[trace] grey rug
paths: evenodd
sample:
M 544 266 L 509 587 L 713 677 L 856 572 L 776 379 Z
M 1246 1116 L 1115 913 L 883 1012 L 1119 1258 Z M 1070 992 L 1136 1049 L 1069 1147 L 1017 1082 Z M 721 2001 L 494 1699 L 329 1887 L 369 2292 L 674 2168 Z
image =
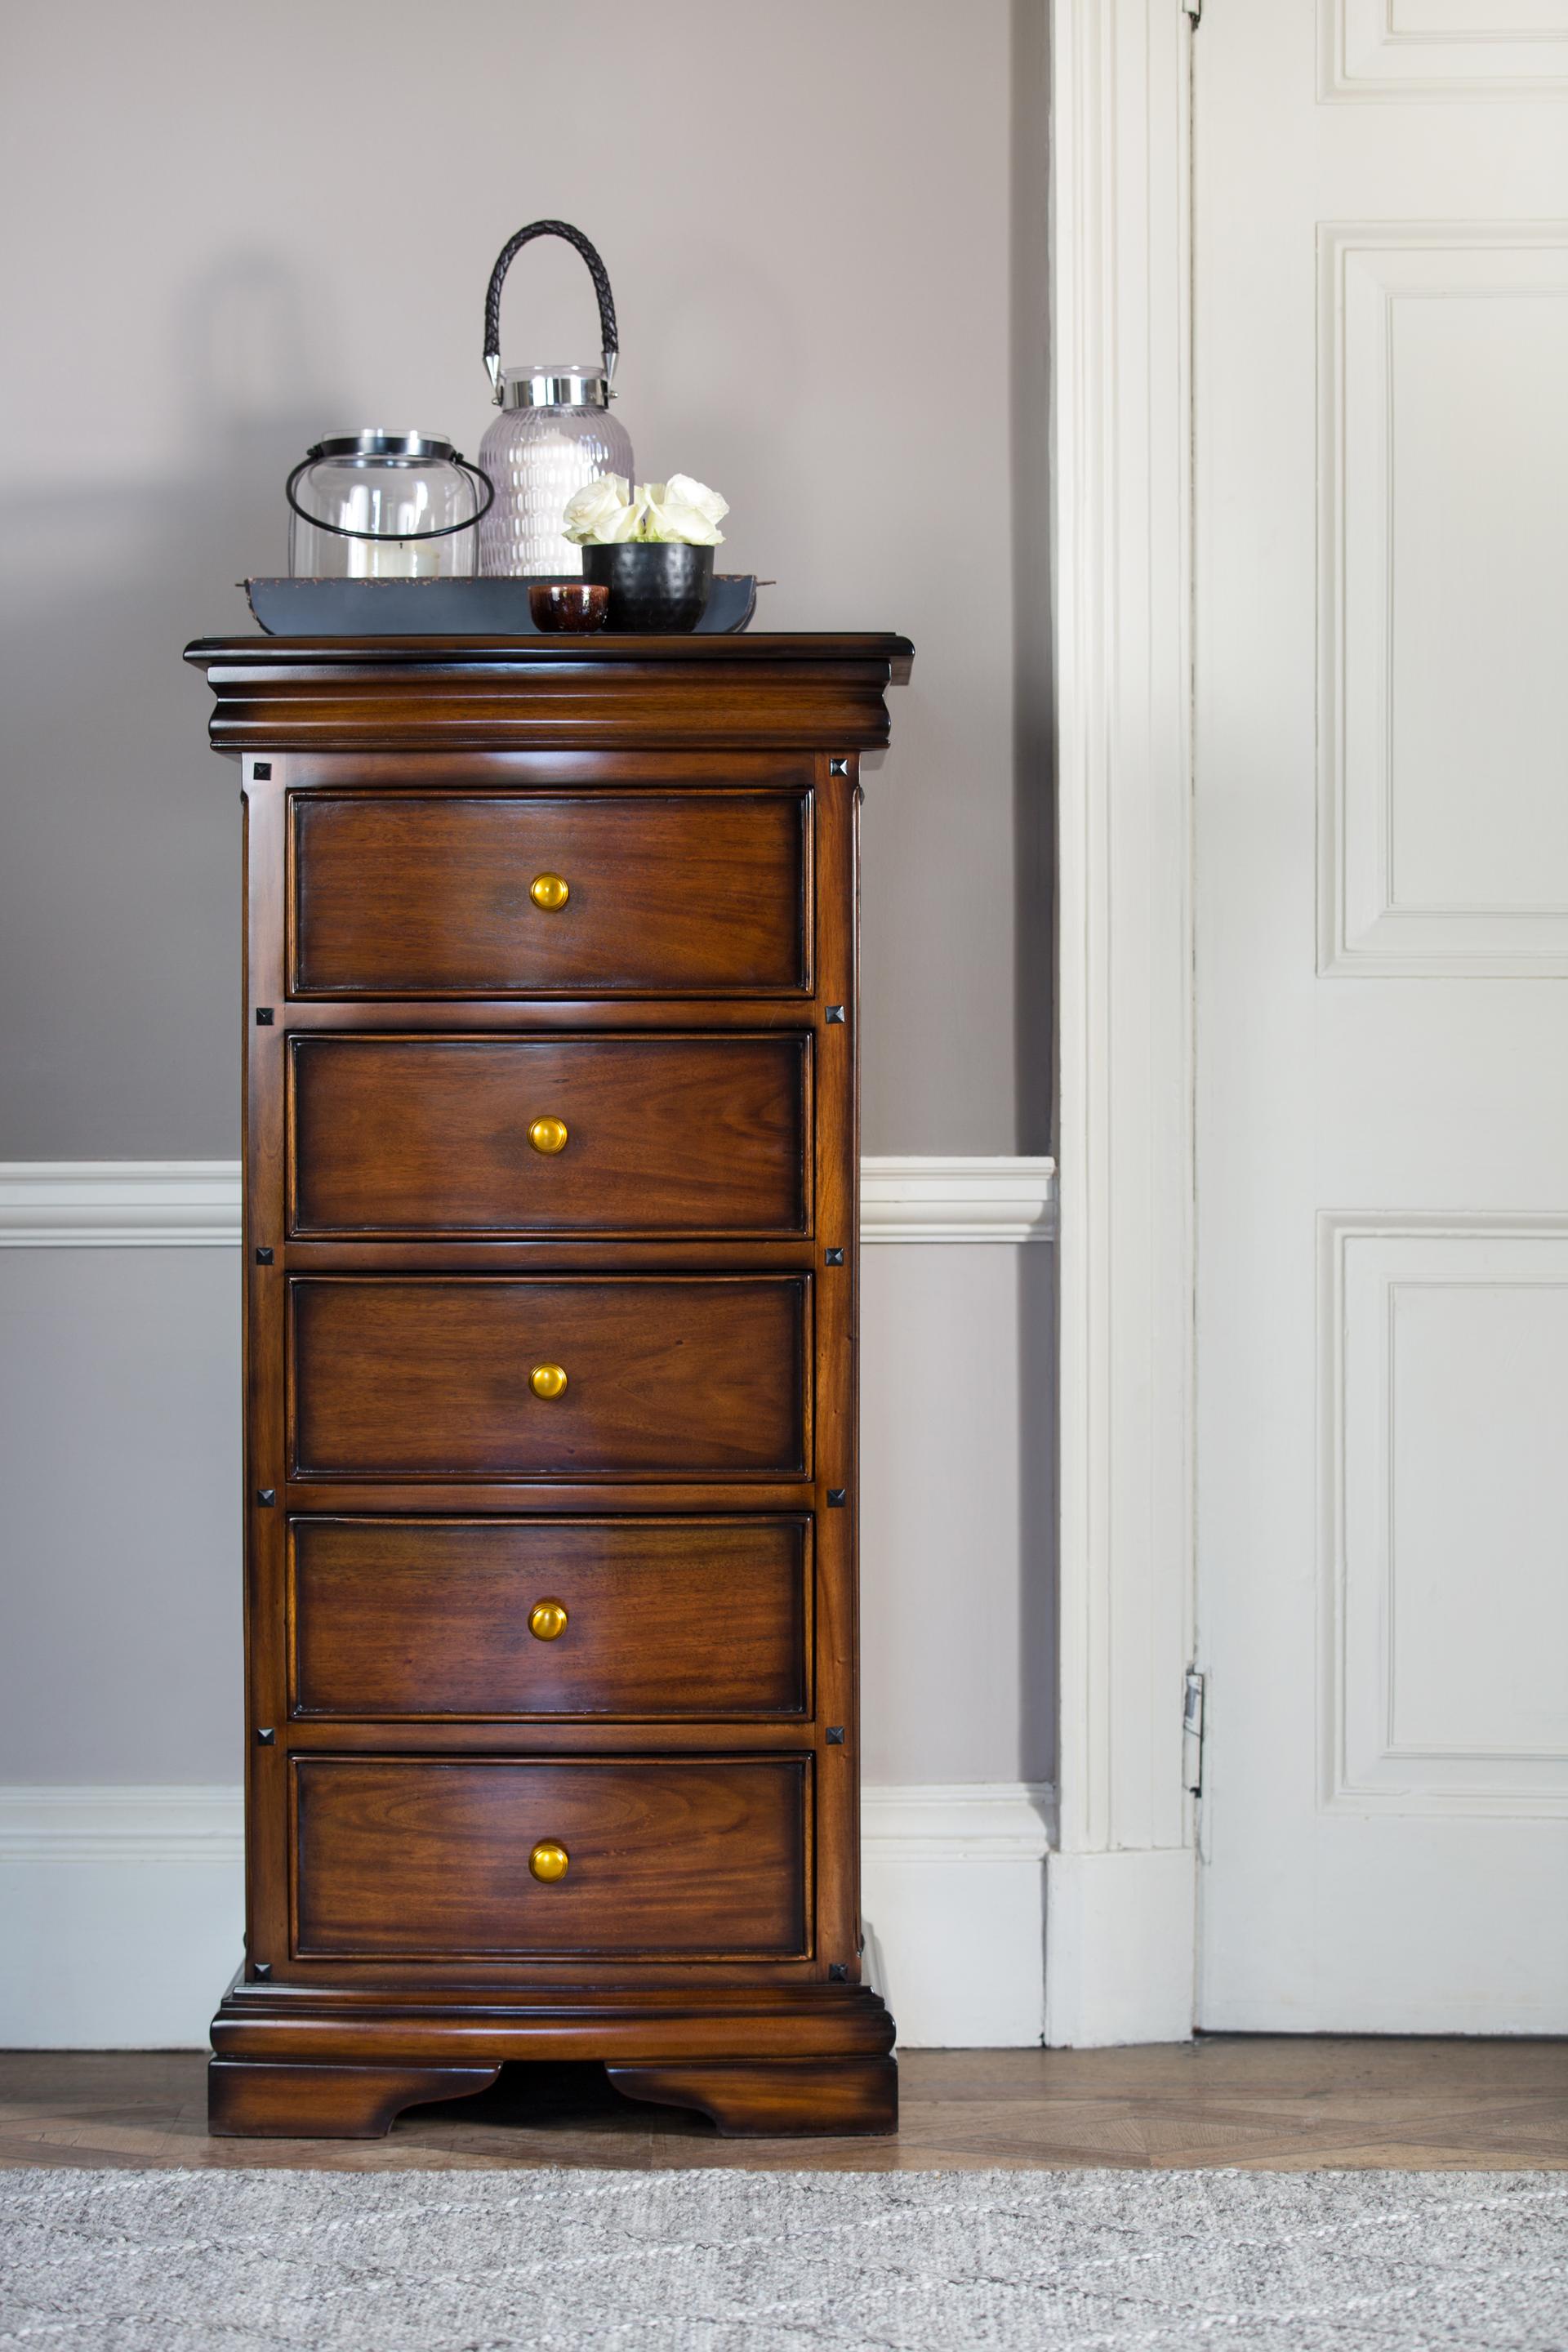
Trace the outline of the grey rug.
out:
M 731 2171 L 334 2173 L 20 2170 L 0 2175 L 5 2265 L 0 2345 L 53 2352 L 500 2352 L 599 2346 L 638 2352 L 823 2352 L 823 2347 L 889 2347 L 889 2352 L 970 2352 L 970 2347 L 1214 2352 L 1562 2352 L 1568 2340 L 1568 2174 L 1043 2172 L 763 2174 Z

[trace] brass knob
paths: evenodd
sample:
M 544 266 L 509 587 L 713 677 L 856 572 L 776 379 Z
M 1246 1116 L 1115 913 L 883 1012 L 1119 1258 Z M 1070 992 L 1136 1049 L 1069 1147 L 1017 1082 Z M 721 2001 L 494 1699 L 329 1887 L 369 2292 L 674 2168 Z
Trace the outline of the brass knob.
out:
M 530 1632 L 540 1641 L 554 1641 L 564 1630 L 569 1620 L 566 1607 L 556 1599 L 542 1599 L 533 1606 L 529 1618 Z
M 554 1841 L 545 1841 L 534 1844 L 529 1858 L 529 1869 L 535 1879 L 542 1883 L 555 1883 L 565 1876 L 569 1865 L 569 1855 L 563 1846 Z
M 532 1120 L 528 1131 L 530 1143 L 537 1152 L 548 1156 L 557 1154 L 564 1149 L 568 1139 L 568 1129 L 563 1121 L 552 1116 L 545 1116 Z
M 554 911 L 564 906 L 570 895 L 569 886 L 565 879 L 554 874 L 544 873 L 535 877 L 530 887 L 530 895 L 534 904 L 542 910 Z
M 534 1394 L 543 1400 L 552 1400 L 562 1395 L 568 1385 L 566 1370 L 557 1364 L 542 1364 L 533 1369 L 530 1376 L 530 1385 Z

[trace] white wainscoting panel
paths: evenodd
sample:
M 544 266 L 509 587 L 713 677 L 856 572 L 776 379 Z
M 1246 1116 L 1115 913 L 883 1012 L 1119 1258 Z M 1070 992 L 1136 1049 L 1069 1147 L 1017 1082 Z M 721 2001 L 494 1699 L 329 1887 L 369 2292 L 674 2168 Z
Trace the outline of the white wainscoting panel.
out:
M 1562 1534 L 1568 1522 L 1568 1455 L 1562 1405 L 1568 1390 L 1568 1219 L 1324 1216 L 1321 1221 L 1324 1443 L 1327 1804 L 1358 1813 L 1568 1816 L 1568 1584 Z
M 220 1993 L 241 1958 L 243 1927 L 242 1799 L 237 1787 L 0 1788 L 0 2047 L 202 2048 Z M 867 1969 L 891 2002 L 903 2047 L 1028 2045 L 1039 2042 L 1043 2021 L 1043 1876 L 1050 1816 L 1050 1791 L 1020 1783 L 868 1789 L 862 1795 Z
M 1568 87 L 1568 0 L 1319 0 L 1320 93 L 1326 100 L 1467 100 L 1561 96 Z
M 236 1161 L 0 1163 L 0 1246 L 237 1245 L 240 1238 L 240 1174 Z M 867 1157 L 861 1163 L 861 1238 L 863 1243 L 1028 1242 L 1050 1239 L 1054 1227 L 1054 1162 L 1047 1157 L 902 1156 Z
M 1568 574 L 1561 558 L 1568 480 L 1568 223 L 1506 226 L 1336 225 L 1320 231 L 1321 477 L 1321 967 L 1327 971 L 1438 976 L 1568 974 L 1568 808 L 1561 749 L 1568 735 Z

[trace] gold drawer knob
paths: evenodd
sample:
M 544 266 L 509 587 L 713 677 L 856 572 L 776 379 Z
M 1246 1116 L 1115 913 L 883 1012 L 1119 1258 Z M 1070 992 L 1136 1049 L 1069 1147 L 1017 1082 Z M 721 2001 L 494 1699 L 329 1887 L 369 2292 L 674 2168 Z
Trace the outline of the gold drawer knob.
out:
M 565 1148 L 568 1139 L 568 1129 L 563 1121 L 552 1116 L 544 1116 L 532 1121 L 528 1130 L 530 1143 L 536 1152 L 548 1156 L 557 1154 Z
M 566 1389 L 568 1381 L 565 1370 L 557 1364 L 542 1364 L 533 1369 L 530 1376 L 530 1385 L 534 1394 L 543 1400 L 552 1400 L 561 1396 Z
M 570 895 L 569 885 L 563 877 L 551 873 L 544 873 L 535 877 L 530 887 L 530 896 L 536 906 L 546 911 L 555 911 L 564 906 Z
M 542 1883 L 554 1883 L 563 1878 L 569 1867 L 569 1855 L 563 1846 L 554 1841 L 545 1841 L 534 1844 L 529 1858 L 529 1869 L 535 1879 Z
M 564 1631 L 568 1622 L 568 1612 L 557 1599 L 542 1599 L 533 1606 L 529 1618 L 530 1631 L 534 1637 L 544 1642 L 553 1641 Z

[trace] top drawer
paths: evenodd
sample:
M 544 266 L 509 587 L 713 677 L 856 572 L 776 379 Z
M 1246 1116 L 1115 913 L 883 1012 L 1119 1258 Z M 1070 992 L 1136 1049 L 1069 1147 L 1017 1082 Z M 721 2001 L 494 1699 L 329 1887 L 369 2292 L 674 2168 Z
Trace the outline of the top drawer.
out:
M 497 998 L 519 995 L 798 995 L 811 991 L 809 792 L 598 793 L 552 795 L 326 793 L 290 795 L 289 989 L 293 997 Z

